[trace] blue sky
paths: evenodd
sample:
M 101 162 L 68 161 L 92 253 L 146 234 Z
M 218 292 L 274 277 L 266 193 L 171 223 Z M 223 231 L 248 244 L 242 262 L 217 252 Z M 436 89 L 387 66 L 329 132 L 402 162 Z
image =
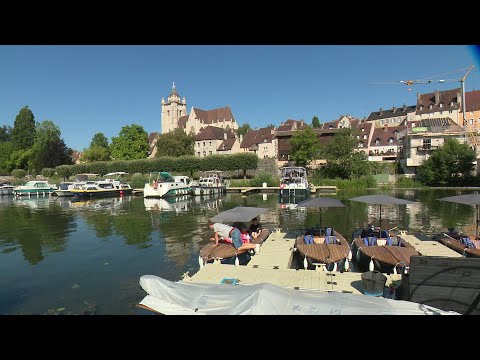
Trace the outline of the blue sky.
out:
M 15 117 L 23 106 L 29 106 L 37 121 L 51 120 L 58 126 L 67 145 L 76 150 L 87 148 L 95 132 L 103 132 L 111 142 L 111 136 L 117 136 L 124 125 L 139 124 L 148 132 L 160 132 L 161 97 L 167 98 L 174 80 L 179 94 L 186 97 L 188 113 L 192 107 L 208 110 L 229 105 L 239 125 L 249 123 L 254 129 L 271 123 L 277 125 L 288 119 L 303 119 L 310 123 L 313 116 L 317 115 L 322 123 L 333 120 L 344 114 L 361 117 L 381 108 L 416 104 L 416 92 L 425 93 L 459 87 L 460 83 L 413 85 L 411 91 L 404 85 L 368 85 L 372 82 L 389 82 L 413 79 L 422 79 L 475 65 L 474 71 L 467 76 L 466 91 L 480 89 L 480 59 L 478 49 L 472 46 L 450 45 L 433 46 L 427 45 L 337 45 L 230 45 L 146 45 L 107 45 L 0 46 L 0 126 L 5 124 L 13 126 Z M 455 73 L 444 77 L 460 78 L 464 73 Z

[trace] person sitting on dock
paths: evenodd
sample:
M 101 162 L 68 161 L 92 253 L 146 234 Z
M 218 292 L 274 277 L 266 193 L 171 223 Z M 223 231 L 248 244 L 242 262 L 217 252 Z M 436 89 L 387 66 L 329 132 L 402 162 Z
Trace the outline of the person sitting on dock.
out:
M 251 237 L 254 238 L 258 237 L 260 234 L 262 230 L 262 226 L 261 225 L 258 221 L 257 216 L 250 221 L 252 222 L 249 228 Z
M 219 223 L 215 223 L 209 219 L 207 223 L 208 227 L 214 231 L 214 237 L 210 238 L 211 241 L 215 241 L 217 247 L 220 237 L 227 239 L 228 238 L 232 238 L 232 245 L 240 252 L 244 252 L 250 249 L 255 249 L 257 248 L 256 244 L 248 243 L 243 243 L 240 230 L 238 228 L 230 226 L 225 224 Z

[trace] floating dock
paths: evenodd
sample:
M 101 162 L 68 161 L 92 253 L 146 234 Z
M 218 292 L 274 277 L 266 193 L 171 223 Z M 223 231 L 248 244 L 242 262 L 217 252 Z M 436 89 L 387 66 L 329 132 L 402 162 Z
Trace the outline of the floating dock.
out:
M 464 256 L 459 253 L 436 241 L 423 241 L 412 235 L 408 235 L 402 231 L 399 236 L 413 246 L 421 255 L 428 256 L 443 256 L 456 258 Z

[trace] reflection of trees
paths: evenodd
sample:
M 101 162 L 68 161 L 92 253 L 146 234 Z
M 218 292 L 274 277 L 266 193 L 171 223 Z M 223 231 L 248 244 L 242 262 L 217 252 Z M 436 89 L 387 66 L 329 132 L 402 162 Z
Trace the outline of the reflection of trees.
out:
M 151 219 L 144 206 L 143 201 L 128 201 L 129 207 L 128 212 L 120 212 L 111 218 L 112 223 L 116 234 L 123 236 L 127 245 L 135 245 L 142 247 L 151 246 L 148 244 L 151 240 L 151 234 L 153 230 Z
M 11 206 L 0 210 L 0 242 L 2 247 L 16 244 L 21 248 L 24 258 L 31 264 L 36 264 L 44 259 L 43 251 L 52 252 L 60 252 L 65 250 L 66 240 L 69 233 L 75 229 L 74 215 L 70 213 L 63 211 L 61 207 L 51 202 L 48 207 L 33 210 L 29 207 L 17 206 Z
M 96 235 L 100 238 L 104 238 L 112 235 L 113 231 L 113 226 L 112 217 L 108 214 L 98 212 L 96 213 L 88 213 L 84 215 L 85 220 L 95 231 Z

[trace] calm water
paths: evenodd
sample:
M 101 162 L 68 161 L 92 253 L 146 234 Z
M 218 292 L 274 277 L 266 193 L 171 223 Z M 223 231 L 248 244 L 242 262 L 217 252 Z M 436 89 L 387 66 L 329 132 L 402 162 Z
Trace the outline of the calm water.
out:
M 144 199 L 136 196 L 76 202 L 69 198 L 47 197 L 20 199 L 9 196 L 0 196 L 0 314 L 135 314 L 135 306 L 146 294 L 139 286 L 140 275 L 153 274 L 177 282 L 186 271 L 193 275 L 198 269 L 198 252 L 207 242 L 212 233 L 206 226 L 207 218 L 238 205 L 265 207 L 270 210 L 260 217 L 262 225 L 269 228 L 280 227 L 291 232 L 318 223 L 321 213 L 323 225 L 332 226 L 348 239 L 355 228 L 373 222 L 378 223 L 379 207 L 347 200 L 352 197 L 366 194 L 366 192 L 339 192 L 335 197 L 343 201 L 347 208 L 315 209 L 295 209 L 295 204 L 280 202 L 276 194 L 258 194 L 245 197 L 231 193 L 224 197 L 203 199 L 190 197 L 175 200 L 171 203 L 161 199 Z M 448 203 L 436 200 L 442 197 L 471 192 L 446 190 L 396 190 L 385 194 L 419 202 L 414 205 L 382 206 L 382 227 L 387 228 L 398 227 L 426 235 L 451 227 L 473 229 L 475 209 L 471 206 Z

